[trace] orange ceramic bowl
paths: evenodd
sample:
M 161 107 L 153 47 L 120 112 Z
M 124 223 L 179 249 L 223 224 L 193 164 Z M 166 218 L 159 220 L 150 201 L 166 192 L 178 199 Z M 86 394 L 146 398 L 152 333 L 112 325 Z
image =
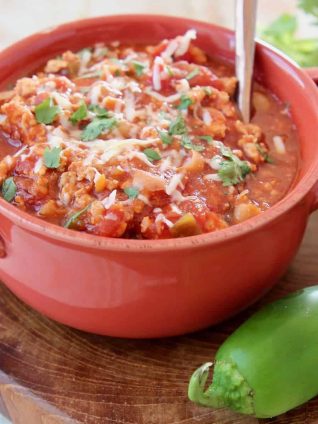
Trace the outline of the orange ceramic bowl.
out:
M 37 219 L 0 200 L 0 237 L 1 243 L 0 278 L 13 292 L 27 303 L 44 314 L 58 321 L 83 330 L 107 335 L 137 338 L 171 336 L 193 331 L 223 320 L 256 300 L 274 284 L 284 272 L 299 247 L 310 212 L 317 206 L 318 192 L 318 90 L 304 71 L 269 47 L 258 42 L 256 57 L 256 68 L 264 84 L 285 101 L 290 103 L 294 122 L 298 128 L 302 157 L 301 171 L 297 182 L 286 197 L 266 212 L 245 222 L 218 232 L 185 238 L 164 240 L 131 240 L 103 238 L 68 230 Z M 18 77 L 29 73 L 50 58 L 67 49 L 79 49 L 97 42 L 119 40 L 123 42 L 155 43 L 164 38 L 181 34 L 191 27 L 198 31 L 197 44 L 211 55 L 234 59 L 234 36 L 231 31 L 206 23 L 164 16 L 132 15 L 101 17 L 69 23 L 29 37 L 17 43 L 0 53 L 0 88 L 4 88 Z

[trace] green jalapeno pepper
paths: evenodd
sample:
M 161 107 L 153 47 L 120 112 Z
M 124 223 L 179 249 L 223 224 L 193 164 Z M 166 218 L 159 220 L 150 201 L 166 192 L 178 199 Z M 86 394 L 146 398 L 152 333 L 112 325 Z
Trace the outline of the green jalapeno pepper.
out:
M 244 414 L 252 415 L 258 418 L 274 417 L 300 405 L 318 394 L 318 286 L 313 286 L 292 294 L 264 307 L 245 322 L 223 343 L 217 352 L 215 359 L 212 384 L 206 389 L 206 385 L 212 363 L 205 364 L 196 370 L 192 376 L 189 385 L 188 393 L 190 400 L 203 405 L 215 408 L 227 407 Z

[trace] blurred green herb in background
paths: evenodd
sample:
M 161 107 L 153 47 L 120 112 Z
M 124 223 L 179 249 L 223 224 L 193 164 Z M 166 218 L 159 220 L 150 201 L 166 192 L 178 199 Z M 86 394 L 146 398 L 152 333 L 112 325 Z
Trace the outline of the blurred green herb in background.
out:
M 261 32 L 261 38 L 284 52 L 297 62 L 300 66 L 307 67 L 318 66 L 318 38 L 312 38 L 304 39 L 297 37 L 298 22 L 295 16 L 288 14 L 283 14 L 265 29 Z M 318 0 L 299 0 L 298 7 L 308 14 L 313 16 L 314 20 L 313 24 L 318 26 Z

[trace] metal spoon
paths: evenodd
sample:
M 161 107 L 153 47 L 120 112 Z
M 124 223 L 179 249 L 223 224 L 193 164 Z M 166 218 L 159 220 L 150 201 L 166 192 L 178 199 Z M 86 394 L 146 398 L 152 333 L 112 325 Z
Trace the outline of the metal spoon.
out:
M 250 121 L 251 91 L 254 60 L 255 44 L 255 34 L 256 18 L 257 0 L 236 0 L 236 74 L 238 81 L 238 105 L 244 122 L 247 123 Z

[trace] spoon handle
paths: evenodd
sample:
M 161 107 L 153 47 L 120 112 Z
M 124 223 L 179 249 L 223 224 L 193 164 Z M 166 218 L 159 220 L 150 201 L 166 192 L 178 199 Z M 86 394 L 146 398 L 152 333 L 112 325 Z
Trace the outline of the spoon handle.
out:
M 257 0 L 236 0 L 236 74 L 238 81 L 238 105 L 244 122 L 247 123 L 250 121 L 251 93 L 253 69 L 254 62 L 255 42 L 256 11 L 257 7 Z

